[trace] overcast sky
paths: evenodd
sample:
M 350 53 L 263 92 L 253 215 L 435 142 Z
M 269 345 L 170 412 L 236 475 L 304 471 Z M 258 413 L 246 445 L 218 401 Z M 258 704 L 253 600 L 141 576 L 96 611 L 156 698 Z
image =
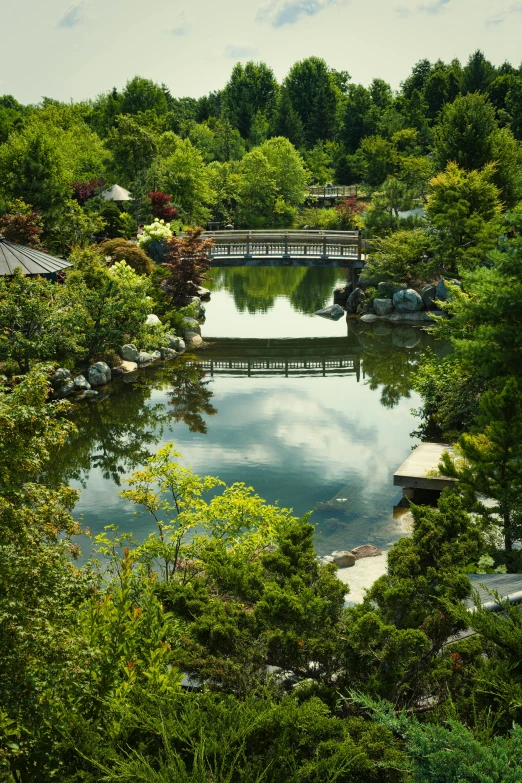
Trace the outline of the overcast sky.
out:
M 368 84 L 374 76 L 386 79 L 396 89 L 419 58 L 467 61 L 469 54 L 479 48 L 497 65 L 508 59 L 518 67 L 522 59 L 522 0 L 72 0 L 0 0 L 2 11 L 2 42 L 0 46 L 0 94 L 12 94 L 22 102 L 38 102 L 43 95 L 63 100 L 89 98 L 114 86 L 121 87 L 136 74 L 167 84 L 174 96 L 199 96 L 224 85 L 236 60 L 263 60 L 273 68 L 278 79 L 282 79 L 294 61 L 313 55 L 324 57 L 330 66 L 350 72 L 353 81 Z

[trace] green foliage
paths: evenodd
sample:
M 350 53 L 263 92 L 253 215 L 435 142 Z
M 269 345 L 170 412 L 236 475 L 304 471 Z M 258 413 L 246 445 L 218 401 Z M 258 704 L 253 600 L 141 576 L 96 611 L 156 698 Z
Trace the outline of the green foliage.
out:
M 488 255 L 497 243 L 500 231 L 500 208 L 499 191 L 492 181 L 494 172 L 493 166 L 485 166 L 481 172 L 473 171 L 468 173 L 453 163 L 449 163 L 445 170 L 432 180 L 429 185 L 426 212 L 433 226 L 437 230 L 436 249 L 442 268 L 451 273 L 459 273 L 463 270 L 474 268 L 488 259 Z
M 470 508 L 480 513 L 486 523 L 501 530 L 506 550 L 510 550 L 515 542 L 522 538 L 522 509 L 520 500 L 522 493 L 522 471 L 521 467 L 522 447 L 522 406 L 519 387 L 515 378 L 510 378 L 502 389 L 488 390 L 481 396 L 476 424 L 471 433 L 461 435 L 456 445 L 456 457 L 452 458 L 446 451 L 443 456 L 440 468 L 443 474 L 457 479 L 459 488 Z M 479 501 L 479 496 L 497 501 L 496 506 L 492 508 Z
M 333 138 L 335 131 L 337 110 L 339 99 L 339 91 L 333 74 L 328 68 L 324 60 L 317 57 L 310 57 L 293 65 L 283 84 L 283 88 L 287 93 L 289 101 L 300 123 L 306 144 L 310 148 L 316 145 L 319 140 L 329 140 Z
M 191 144 L 190 139 L 184 139 L 177 143 L 175 151 L 162 162 L 163 171 L 161 179 L 161 186 L 163 190 L 171 194 L 172 201 L 179 210 L 182 218 L 187 222 L 193 224 L 203 224 L 212 216 L 209 207 L 215 202 L 215 193 L 211 186 L 209 176 L 201 152 Z
M 270 123 L 274 114 L 278 95 L 278 85 L 272 70 L 266 64 L 249 61 L 244 66 L 238 62 L 234 67 L 229 81 L 223 91 L 223 108 L 225 116 L 240 133 L 245 140 L 251 137 L 255 125 L 259 126 L 259 117 L 264 117 L 266 122 Z
M 369 260 L 365 268 L 365 275 L 371 279 L 386 280 L 394 282 L 409 282 L 427 277 L 433 269 L 433 263 L 431 259 L 433 251 L 433 239 L 426 230 L 418 228 L 411 231 L 401 230 L 395 232 L 384 238 L 374 241 L 375 250 L 371 252 Z
M 65 357 L 78 351 L 81 338 L 81 333 L 77 325 L 81 310 L 77 301 L 69 297 L 65 289 L 41 278 L 25 277 L 20 269 L 16 268 L 13 276 L 0 278 L 0 358 L 15 360 L 21 373 L 26 373 L 35 361 Z
M 111 263 L 115 263 L 119 261 L 124 261 L 138 274 L 143 275 L 147 275 L 151 273 L 154 267 L 153 263 L 143 250 L 134 243 L 123 239 L 113 239 L 100 244 L 100 251 L 106 258 L 110 257 Z

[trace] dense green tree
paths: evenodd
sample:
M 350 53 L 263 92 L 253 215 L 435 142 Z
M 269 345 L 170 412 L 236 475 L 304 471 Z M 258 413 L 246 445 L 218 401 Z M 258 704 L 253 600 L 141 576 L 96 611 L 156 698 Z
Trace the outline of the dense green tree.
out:
M 433 239 L 424 229 L 417 228 L 411 231 L 407 230 L 398 230 L 374 243 L 375 249 L 371 252 L 369 261 L 365 268 L 365 274 L 369 279 L 388 280 L 394 282 L 411 282 L 428 276 L 432 265 Z
M 509 551 L 522 536 L 522 406 L 519 386 L 515 379 L 511 377 L 501 390 L 493 389 L 482 394 L 476 425 L 471 433 L 461 435 L 456 445 L 456 455 L 454 459 L 447 451 L 443 456 L 440 467 L 442 473 L 458 480 L 458 487 L 472 511 L 479 512 L 489 525 L 501 531 L 505 549 Z M 496 500 L 497 504 L 494 508 L 487 507 L 478 497 Z
M 270 124 L 276 108 L 278 93 L 278 85 L 271 68 L 264 63 L 256 63 L 249 61 L 243 66 L 240 62 L 235 65 L 229 81 L 223 90 L 222 101 L 224 115 L 241 134 L 244 139 L 248 139 L 251 133 L 252 125 L 257 114 L 261 113 Z
M 464 95 L 471 93 L 487 93 L 488 88 L 495 76 L 495 69 L 491 62 L 487 60 L 481 51 L 477 50 L 470 56 L 468 61 L 462 71 L 461 90 Z
M 177 143 L 175 151 L 162 162 L 162 168 L 161 185 L 163 190 L 171 194 L 172 201 L 179 210 L 182 218 L 192 224 L 205 224 L 211 215 L 209 207 L 214 203 L 215 193 L 210 184 L 210 178 L 201 153 L 188 139 L 183 139 Z
M 298 206 L 304 202 L 309 176 L 302 158 L 290 142 L 285 137 L 276 137 L 270 139 L 260 146 L 259 151 L 264 155 L 272 169 L 276 184 L 278 197 L 282 198 L 288 205 Z
M 423 93 L 427 106 L 427 110 L 430 120 L 435 121 L 446 103 L 452 103 L 459 94 L 462 75 L 461 65 L 456 59 L 449 66 L 439 60 L 432 67 L 430 73 L 423 86 Z
M 112 156 L 112 167 L 115 177 L 121 185 L 131 187 L 133 182 L 150 167 L 158 151 L 158 141 L 155 135 L 138 124 L 134 118 L 128 115 L 118 115 L 115 125 L 109 132 L 106 142 L 107 147 L 110 151 Z
M 345 146 L 348 153 L 352 154 L 356 152 L 363 138 L 375 134 L 378 127 L 380 108 L 373 99 L 371 91 L 360 85 L 349 85 L 344 107 L 344 115 L 340 132 L 340 139 Z M 379 93 L 377 85 L 374 85 L 374 94 L 381 102 L 385 100 L 386 93 L 382 94 L 382 88 Z
M 338 90 L 334 78 L 325 61 L 316 57 L 310 57 L 293 65 L 283 84 L 283 88 L 287 91 L 291 104 L 302 125 L 306 145 L 311 148 L 320 140 L 329 140 L 333 138 L 336 130 L 336 117 L 338 102 Z
M 303 123 L 301 118 L 297 111 L 293 106 L 290 93 L 284 84 L 279 93 L 279 98 L 274 123 L 274 130 L 277 135 L 288 138 L 291 143 L 298 148 L 305 147 L 305 136 Z
M 461 167 L 467 170 L 479 169 L 492 160 L 491 136 L 497 127 L 494 108 L 485 96 L 473 93 L 465 96 L 460 96 L 451 104 L 444 107 L 440 124 L 435 132 L 435 152 L 440 166 L 444 167 L 451 162 L 455 162 Z
M 486 261 L 490 252 L 496 245 L 500 231 L 500 192 L 493 182 L 494 169 L 492 165 L 485 166 L 481 172 L 475 171 L 466 172 L 453 163 L 449 163 L 445 170 L 432 180 L 429 185 L 426 211 L 432 225 L 437 231 L 436 250 L 443 268 L 454 274 L 465 269 L 471 269 Z
M 134 115 L 141 112 L 152 111 L 158 115 L 166 114 L 168 110 L 168 91 L 164 86 L 160 86 L 150 80 L 137 76 L 128 82 L 121 94 L 120 105 L 120 110 L 122 114 Z
M 11 95 L 4 95 L 0 97 L 0 143 L 4 143 L 7 139 L 11 131 L 20 129 L 28 113 L 27 109 L 23 106 Z
M 387 140 L 379 136 L 368 136 L 362 140 L 356 157 L 361 161 L 363 176 L 363 180 L 369 184 L 374 186 L 382 184 L 387 177 L 396 173 L 399 165 L 399 159 L 397 151 L 394 145 Z

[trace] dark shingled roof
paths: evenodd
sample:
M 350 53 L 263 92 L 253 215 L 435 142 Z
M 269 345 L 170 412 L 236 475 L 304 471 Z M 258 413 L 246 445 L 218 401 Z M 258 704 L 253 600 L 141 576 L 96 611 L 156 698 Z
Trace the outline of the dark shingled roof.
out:
M 15 268 L 20 267 L 24 275 L 47 275 L 64 269 L 73 266 L 69 262 L 34 249 L 13 243 L 5 239 L 0 234 L 0 276 L 9 276 L 13 275 Z

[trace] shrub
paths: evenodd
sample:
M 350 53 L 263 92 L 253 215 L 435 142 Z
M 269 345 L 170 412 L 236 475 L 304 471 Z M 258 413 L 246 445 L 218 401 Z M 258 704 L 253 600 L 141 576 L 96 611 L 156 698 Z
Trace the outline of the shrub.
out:
M 9 241 L 30 247 L 36 249 L 42 250 L 43 248 L 40 240 L 43 229 L 43 223 L 42 219 L 37 211 L 20 199 L 17 199 L 10 203 L 8 212 L 0 217 L 0 233 Z
M 143 275 L 147 275 L 151 273 L 154 267 L 153 263 L 143 250 L 135 243 L 126 240 L 122 238 L 116 238 L 106 241 L 100 245 L 100 249 L 105 257 L 110 257 L 110 264 L 124 260 L 137 274 Z

